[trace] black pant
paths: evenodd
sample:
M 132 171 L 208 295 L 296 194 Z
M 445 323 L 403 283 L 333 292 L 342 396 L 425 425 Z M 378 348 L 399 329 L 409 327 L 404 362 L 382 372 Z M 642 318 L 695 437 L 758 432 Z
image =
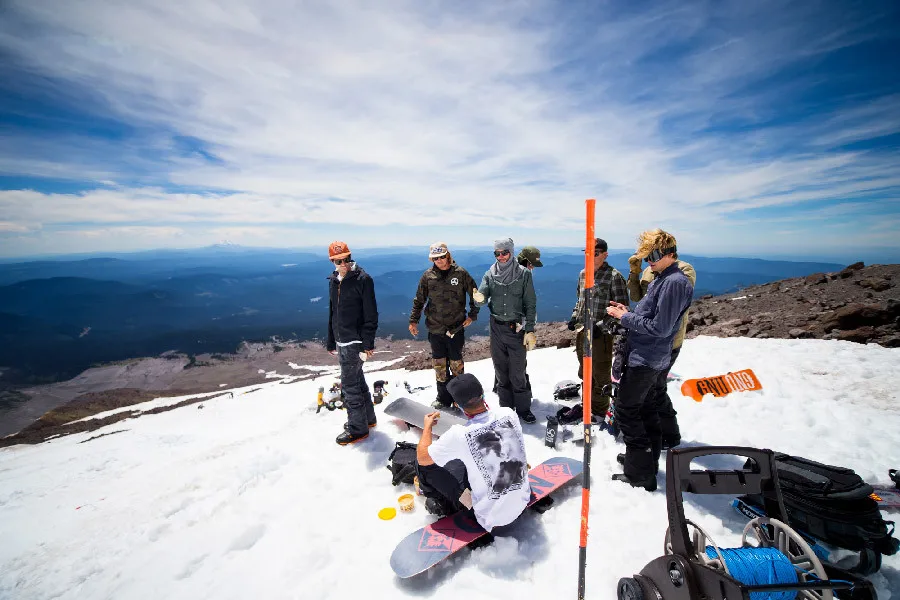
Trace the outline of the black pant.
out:
M 371 394 L 363 374 L 363 362 L 359 356 L 362 349 L 362 344 L 351 344 L 347 346 L 338 346 L 338 355 L 341 372 L 341 389 L 344 396 L 343 400 L 348 419 L 348 432 L 354 436 L 361 436 L 368 433 L 368 424 L 377 421 Z
M 621 381 L 615 406 L 616 420 L 626 445 L 626 457 L 624 467 L 624 474 L 632 479 L 640 480 L 655 476 L 661 449 L 661 437 L 660 422 L 652 391 L 661 373 L 646 366 L 627 366 Z
M 416 471 L 419 482 L 419 488 L 426 497 L 432 498 L 442 503 L 448 513 L 463 510 L 467 508 L 459 502 L 459 498 L 465 489 L 469 488 L 466 468 L 462 460 L 452 460 L 443 467 L 436 464 L 421 466 L 416 461 Z
M 667 381 L 668 375 L 678 356 L 681 348 L 672 350 L 670 364 L 664 371 L 660 371 L 651 391 L 650 394 L 658 416 L 663 446 L 671 447 L 680 443 L 681 437 L 680 430 L 677 420 L 677 413 L 674 408 L 670 397 L 667 392 Z
M 491 316 L 490 323 L 490 340 L 491 356 L 497 380 L 497 392 L 501 406 L 512 408 L 518 412 L 530 411 L 531 401 L 531 395 L 528 382 L 525 375 L 527 366 L 526 351 L 524 344 L 524 331 L 515 332 L 515 323 L 501 323 Z
M 452 338 L 444 334 L 438 334 L 428 333 L 428 340 L 430 344 L 433 358 L 438 359 L 445 358 L 449 360 L 463 360 L 462 352 L 465 339 L 464 330 L 461 330 Z

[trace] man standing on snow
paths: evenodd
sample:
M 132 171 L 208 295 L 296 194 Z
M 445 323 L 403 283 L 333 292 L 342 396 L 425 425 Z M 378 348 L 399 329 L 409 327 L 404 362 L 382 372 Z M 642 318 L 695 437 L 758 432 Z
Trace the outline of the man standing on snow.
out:
M 660 229 L 644 231 L 640 236 L 636 255 L 645 259 L 658 277 L 648 285 L 647 293 L 631 313 L 625 304 L 612 301 L 606 310 L 609 315 L 620 320 L 622 326 L 628 331 L 626 342 L 626 363 L 616 403 L 616 419 L 626 445 L 626 453 L 617 457 L 624 467 L 624 473 L 613 475 L 612 479 L 651 491 L 657 488 L 656 475 L 662 445 L 659 417 L 650 392 L 662 373 L 670 365 L 673 340 L 678 331 L 682 317 L 690 305 L 694 286 L 676 265 L 677 246 L 674 236 Z
M 329 318 L 326 348 L 333 355 L 338 355 L 341 372 L 341 387 L 348 419 L 343 432 L 335 439 L 339 445 L 346 445 L 368 438 L 368 429 L 376 425 L 376 417 L 371 394 L 363 374 L 363 362 L 374 353 L 374 340 L 378 325 L 378 316 L 373 279 L 352 259 L 349 247 L 343 241 L 334 241 L 329 246 L 329 258 L 337 269 L 329 277 Z
M 537 345 L 534 331 L 536 318 L 536 298 L 531 271 L 522 266 L 513 258 L 514 244 L 512 239 L 506 238 L 494 242 L 494 254 L 496 261 L 485 273 L 478 290 L 472 295 L 478 305 L 488 304 L 490 311 L 490 341 L 491 355 L 497 381 L 497 392 L 501 407 L 514 408 L 521 420 L 526 423 L 534 423 L 537 419 L 531 411 L 531 396 L 525 374 L 527 365 L 526 350 L 532 350 Z
M 513 522 L 527 507 L 530 496 L 527 461 L 521 424 L 513 411 L 505 406 L 490 411 L 485 403 L 483 388 L 475 376 L 467 373 L 454 378 L 447 387 L 455 402 L 469 420 L 465 425 L 454 425 L 436 441 L 433 441 L 432 427 L 440 418 L 440 411 L 425 416 L 423 433 L 417 447 L 417 473 L 420 488 L 426 497 L 426 510 L 432 514 L 443 515 L 466 509 L 472 509 L 479 524 L 487 531 Z
M 677 420 L 677 413 L 667 392 L 668 375 L 678 356 L 685 337 L 688 319 L 687 310 L 682 318 L 680 326 L 673 341 L 670 361 L 668 367 L 662 371 L 650 391 L 650 403 L 655 406 L 659 417 L 662 436 L 662 450 L 680 445 L 681 439 L 680 430 Z M 649 265 L 641 272 L 641 258 L 634 254 L 629 259 L 630 272 L 627 283 L 630 299 L 634 302 L 638 302 L 646 295 L 649 284 L 658 276 Z M 678 259 L 677 251 L 672 255 L 676 259 L 675 264 L 691 282 L 692 286 L 696 286 L 696 275 L 695 270 L 691 264 Z
M 592 348 L 591 413 L 602 421 L 605 417 L 610 404 L 610 397 L 602 391 L 611 381 L 611 369 L 613 361 L 614 336 L 598 325 L 606 317 L 605 310 L 610 301 L 628 305 L 627 288 L 625 278 L 613 267 L 606 262 L 609 255 L 607 241 L 596 237 L 594 253 L 595 257 L 594 285 L 592 299 L 595 322 L 592 326 L 594 330 Z M 580 273 L 577 288 L 577 300 L 567 327 L 574 332 L 578 325 L 583 323 L 585 310 L 584 302 L 585 272 L 583 268 Z M 584 330 L 580 329 L 577 334 L 575 344 L 578 363 L 578 376 L 583 382 Z
M 438 409 L 452 407 L 453 399 L 447 390 L 448 382 L 465 371 L 462 353 L 465 339 L 464 329 L 476 320 L 480 309 L 471 298 L 468 315 L 466 311 L 466 300 L 475 290 L 475 281 L 466 270 L 455 263 L 445 242 L 436 242 L 429 247 L 429 259 L 435 264 L 421 275 L 410 313 L 409 330 L 413 336 L 418 336 L 418 324 L 424 307 L 429 342 L 431 346 L 433 365 L 436 377 L 437 397 L 431 407 Z

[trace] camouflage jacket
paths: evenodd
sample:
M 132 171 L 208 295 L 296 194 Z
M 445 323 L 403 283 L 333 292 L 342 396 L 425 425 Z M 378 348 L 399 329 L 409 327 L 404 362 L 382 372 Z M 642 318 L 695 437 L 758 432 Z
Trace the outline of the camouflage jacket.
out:
M 409 322 L 418 324 L 424 307 L 427 328 L 430 333 L 442 334 L 462 324 L 467 316 L 476 321 L 479 310 L 471 296 L 476 283 L 467 271 L 453 262 L 447 271 L 442 271 L 435 266 L 426 270 L 421 277 L 412 305 Z M 466 297 L 470 297 L 470 310 L 466 313 Z
M 627 287 L 625 279 L 618 270 L 607 263 L 603 264 L 595 269 L 594 276 L 594 286 L 592 295 L 593 313 L 595 322 L 601 320 L 607 316 L 606 310 L 611 300 L 629 306 Z M 571 316 L 581 322 L 584 317 L 584 300 L 585 272 L 583 268 L 580 273 L 577 288 L 577 301 Z

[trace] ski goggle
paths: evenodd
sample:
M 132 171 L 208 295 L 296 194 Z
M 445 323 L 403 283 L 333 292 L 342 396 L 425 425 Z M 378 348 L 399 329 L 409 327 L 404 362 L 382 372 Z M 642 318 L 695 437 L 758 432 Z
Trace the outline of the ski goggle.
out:
M 662 249 L 655 249 L 648 254 L 648 255 L 644 260 L 649 263 L 657 262 L 662 258 L 667 255 L 675 253 L 678 247 L 673 246 L 673 247 Z
M 495 257 L 506 256 L 510 255 L 510 251 L 508 250 L 496 250 L 495 249 L 494 254 Z

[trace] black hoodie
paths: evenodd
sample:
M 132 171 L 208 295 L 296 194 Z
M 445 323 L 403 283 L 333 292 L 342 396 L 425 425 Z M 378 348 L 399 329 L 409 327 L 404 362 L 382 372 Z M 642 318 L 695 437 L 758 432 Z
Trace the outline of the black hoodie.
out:
M 378 325 L 378 315 L 373 280 L 359 265 L 355 264 L 339 282 L 336 270 L 329 278 L 329 322 L 326 348 L 330 351 L 335 350 L 338 342 L 343 343 L 357 340 L 362 341 L 362 350 L 373 350 L 375 336 Z

